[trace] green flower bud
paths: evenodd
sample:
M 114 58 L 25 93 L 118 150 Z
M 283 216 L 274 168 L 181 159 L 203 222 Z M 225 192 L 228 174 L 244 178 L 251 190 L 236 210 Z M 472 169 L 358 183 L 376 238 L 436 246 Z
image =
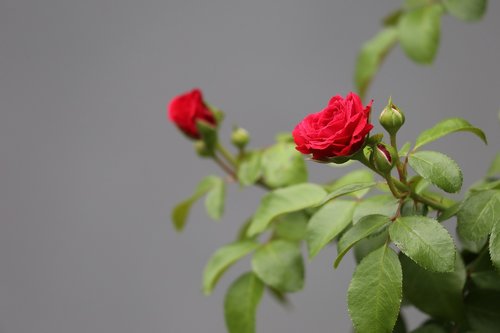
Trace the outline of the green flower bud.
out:
M 209 151 L 206 146 L 205 142 L 201 140 L 196 140 L 194 144 L 194 148 L 197 154 L 201 157 L 208 157 L 211 155 Z
M 381 113 L 379 118 L 379 122 L 390 135 L 395 135 L 397 132 L 405 122 L 405 117 L 403 113 L 397 106 L 392 103 L 392 99 L 390 97 L 388 104 Z
M 372 160 L 375 167 L 378 171 L 384 174 L 389 173 L 395 163 L 393 156 L 395 156 L 394 149 L 390 146 L 386 145 L 382 143 L 378 143 L 374 148 L 372 155 Z
M 248 143 L 250 139 L 249 133 L 245 129 L 238 127 L 233 130 L 232 134 L 231 139 L 233 145 L 240 149 L 244 149 L 245 147 Z

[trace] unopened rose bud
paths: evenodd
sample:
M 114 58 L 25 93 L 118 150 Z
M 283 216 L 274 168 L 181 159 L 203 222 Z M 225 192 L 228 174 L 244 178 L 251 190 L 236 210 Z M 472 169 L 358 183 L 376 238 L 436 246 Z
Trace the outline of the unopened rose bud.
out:
M 377 170 L 384 174 L 388 173 L 392 168 L 394 164 L 395 160 L 394 160 L 393 156 L 395 156 L 393 148 L 382 143 L 380 143 L 375 146 L 372 154 L 373 164 Z
M 195 150 L 200 157 L 208 157 L 211 155 L 209 151 L 206 146 L 205 142 L 201 140 L 197 140 L 196 142 L 195 140 L 194 146 Z
M 397 133 L 397 132 L 405 122 L 405 117 L 403 113 L 397 106 L 392 103 L 392 99 L 390 97 L 388 104 L 381 113 L 379 119 L 380 123 L 389 134 L 393 135 Z
M 245 129 L 238 127 L 233 130 L 231 138 L 233 145 L 240 149 L 244 149 L 248 143 L 250 139 L 249 133 Z

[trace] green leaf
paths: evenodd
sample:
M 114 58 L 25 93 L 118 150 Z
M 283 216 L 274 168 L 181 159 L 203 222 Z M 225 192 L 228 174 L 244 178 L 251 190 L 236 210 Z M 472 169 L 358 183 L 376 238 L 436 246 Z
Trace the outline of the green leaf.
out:
M 200 133 L 201 139 L 205 144 L 206 150 L 208 154 L 214 156 L 218 138 L 217 137 L 217 128 L 210 124 L 202 120 L 198 120 L 196 123 L 197 128 L 199 133 Z
M 453 272 L 443 273 L 432 272 L 422 268 L 406 256 L 401 253 L 400 257 L 403 273 L 403 290 L 405 297 L 417 308 L 433 317 L 460 322 L 464 315 L 463 290 L 466 280 L 466 273 L 465 268 L 460 256 L 457 255 Z
M 398 153 L 399 156 L 402 157 L 406 156 L 409 152 L 411 147 L 411 142 L 405 142 L 401 148 L 400 149 Z
M 386 216 L 380 215 L 369 215 L 364 217 L 341 237 L 338 243 L 338 255 L 334 263 L 334 267 L 337 268 L 340 262 L 344 256 L 356 243 L 374 233 L 381 230 L 389 224 L 391 223 L 390 219 Z
M 365 96 L 367 89 L 382 63 L 387 54 L 395 44 L 397 40 L 397 31 L 393 28 L 386 28 L 378 33 L 377 35 L 370 40 L 364 43 L 358 55 L 355 70 L 355 82 L 357 89 L 362 97 Z
M 394 216 L 398 208 L 398 200 L 391 195 L 385 194 L 380 195 L 376 195 L 359 202 L 354 212 L 353 219 L 353 224 L 357 224 L 360 219 L 367 215 L 371 215 L 378 214 L 390 217 Z
M 204 195 L 213 188 L 215 184 L 219 182 L 220 178 L 213 176 L 207 176 L 199 183 L 193 195 L 175 206 L 172 211 L 172 219 L 174 226 L 177 231 L 183 230 L 188 218 L 190 210 L 192 205 Z
M 449 118 L 451 119 L 446 119 L 440 122 L 433 127 L 429 129 L 422 132 L 418 137 L 416 141 L 415 150 L 425 145 L 449 134 L 457 132 L 470 132 L 478 136 L 486 145 L 487 141 L 486 136 L 482 130 L 476 127 L 475 127 L 465 120 L 460 118 Z
M 262 159 L 263 176 L 266 184 L 273 188 L 283 187 L 296 184 L 302 183 L 307 181 L 307 170 L 304 159 L 300 153 L 295 150 L 295 145 L 291 143 L 278 143 L 267 149 L 263 152 Z
M 229 333 L 255 333 L 256 321 L 256 311 L 262 297 L 264 290 L 264 285 L 253 273 L 249 272 L 239 277 L 229 288 L 225 297 L 224 306 L 226 327 L 227 327 Z
M 270 296 L 281 305 L 286 308 L 290 309 L 292 305 L 290 300 L 287 296 L 287 294 L 269 286 L 267 286 L 266 290 L 268 291 Z
M 442 10 L 441 5 L 435 4 L 414 9 L 407 12 L 400 18 L 398 26 L 398 34 L 401 46 L 408 57 L 417 63 L 424 64 L 429 64 L 433 62 L 437 52 L 440 40 L 440 25 Z
M 252 259 L 252 268 L 255 273 L 265 284 L 284 292 L 293 292 L 302 289 L 304 285 L 304 267 L 302 255 L 300 250 L 300 246 L 298 243 L 281 240 L 275 240 L 263 246 L 256 251 Z
M 417 202 L 411 199 L 406 199 L 408 200 L 405 200 L 400 209 L 400 216 L 426 216 L 428 213 L 428 207 L 425 205 L 419 202 Z
M 239 164 L 237 175 L 238 179 L 241 184 L 245 186 L 249 186 L 255 184 L 262 174 L 262 153 L 258 151 L 253 151 L 245 154 Z
M 361 262 L 362 259 L 372 252 L 378 249 L 388 241 L 389 237 L 388 231 L 386 228 L 383 232 L 371 235 L 355 244 L 353 248 L 355 258 L 357 263 Z
M 299 241 L 305 238 L 306 234 L 307 226 L 309 218 L 303 211 L 299 211 L 278 217 L 276 222 L 274 231 L 276 236 L 283 239 L 293 241 Z
M 500 176 L 500 153 L 498 153 L 492 162 L 488 171 L 487 174 L 488 177 L 496 177 Z
M 260 244 L 253 241 L 241 241 L 239 242 L 235 242 L 224 246 L 218 249 L 212 256 L 205 267 L 203 278 L 203 292 L 207 295 L 211 293 L 219 279 L 226 270 L 237 261 L 249 253 L 257 248 Z
M 307 229 L 307 242 L 309 254 L 309 257 L 312 258 L 316 256 L 322 248 L 338 235 L 351 223 L 354 210 L 356 203 L 351 201 L 346 201 L 338 200 L 327 204 L 320 208 L 310 219 Z
M 351 185 L 354 183 L 358 184 L 363 183 L 369 184 L 374 182 L 374 174 L 370 170 L 364 169 L 359 169 L 350 172 L 326 186 L 327 192 L 332 192 L 341 188 L 347 185 Z M 361 190 L 349 193 L 349 195 L 359 199 L 363 197 L 368 193 L 370 189 L 366 188 Z M 333 165 L 338 165 L 336 164 L 330 164 Z
M 264 231 L 272 220 L 280 215 L 297 211 L 319 204 L 322 201 L 326 194 L 323 188 L 317 185 L 311 184 L 300 184 L 276 190 L 269 193 L 264 196 L 256 212 L 247 233 L 249 237 Z
M 500 316 L 498 315 L 500 312 L 500 292 L 496 292 L 489 290 L 474 290 L 467 295 L 466 302 L 467 318 L 470 325 L 475 331 L 482 333 L 497 333 L 500 326 Z
M 489 249 L 491 260 L 493 264 L 500 273 L 500 221 L 497 220 L 496 223 L 493 228 L 490 238 Z M 500 210 L 498 206 L 497 205 L 497 210 Z M 500 281 L 500 276 L 499 279 Z
M 500 291 L 500 276 L 498 272 L 492 271 L 483 271 L 475 272 L 473 271 L 470 275 L 471 279 L 476 286 L 482 289 Z
M 327 195 L 323 200 L 320 205 L 322 205 L 328 202 L 329 201 L 344 195 L 351 194 L 355 192 L 360 193 L 358 192 L 365 189 L 369 189 L 377 184 L 374 182 L 360 182 L 358 183 L 346 184 L 334 190 Z
M 486 237 L 490 233 L 495 223 L 500 223 L 500 191 L 494 190 L 487 191 L 477 192 L 471 194 L 462 204 L 457 214 L 457 223 L 458 231 L 461 237 L 466 240 L 480 240 Z
M 412 333 L 447 333 L 447 332 L 444 327 L 439 326 L 436 324 L 424 324 L 424 325 L 411 332 Z
M 348 310 L 357 333 L 391 333 L 398 316 L 402 294 L 402 270 L 397 256 L 391 248 L 384 246 L 365 257 L 355 271 L 348 290 Z
M 415 152 L 409 155 L 409 164 L 418 174 L 443 190 L 449 193 L 457 193 L 461 188 L 463 180 L 463 176 L 461 171 L 456 162 L 447 156 L 441 153 L 432 151 L 418 151 L 420 152 Z
M 208 214 L 211 218 L 215 220 L 219 220 L 222 216 L 224 211 L 225 193 L 225 184 L 222 178 L 214 178 L 214 181 L 212 187 L 208 192 L 205 201 L 205 206 Z
M 452 15 L 462 20 L 467 21 L 476 21 L 481 19 L 484 15 L 486 11 L 487 7 L 487 0 L 443 0 L 443 3 L 447 11 Z
M 398 218 L 389 228 L 389 232 L 391 239 L 400 250 L 422 267 L 429 270 L 439 272 L 448 272 L 453 271 L 455 264 L 455 256 L 456 252 L 453 240 L 445 228 L 434 219 L 422 216 L 408 216 Z
M 500 180 L 495 180 L 485 179 L 474 184 L 469 188 L 469 192 L 473 192 L 500 189 Z

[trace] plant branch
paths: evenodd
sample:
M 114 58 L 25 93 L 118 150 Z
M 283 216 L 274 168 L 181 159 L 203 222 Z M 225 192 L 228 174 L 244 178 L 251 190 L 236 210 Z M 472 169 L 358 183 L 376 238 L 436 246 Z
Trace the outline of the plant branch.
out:
M 439 211 L 443 211 L 448 208 L 448 207 L 438 202 L 420 195 L 414 192 L 410 192 L 410 196 L 415 200 L 423 203 Z

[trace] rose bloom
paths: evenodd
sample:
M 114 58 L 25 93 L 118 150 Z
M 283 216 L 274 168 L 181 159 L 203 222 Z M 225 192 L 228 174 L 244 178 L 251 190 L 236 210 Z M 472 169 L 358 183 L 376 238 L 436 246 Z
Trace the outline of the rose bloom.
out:
M 195 139 L 201 138 L 196 125 L 196 123 L 199 119 L 215 126 L 216 124 L 216 119 L 203 100 L 202 93 L 199 89 L 193 89 L 193 90 L 184 94 L 174 97 L 168 106 L 168 118 L 183 132 L 189 137 Z
M 292 133 L 296 144 L 296 149 L 304 154 L 312 154 L 313 159 L 326 161 L 331 158 L 351 155 L 358 151 L 362 146 L 368 133 L 374 127 L 369 122 L 369 117 L 372 101 L 365 107 L 363 106 L 359 96 L 352 92 L 350 92 L 345 99 L 339 95 L 332 97 L 327 106 L 322 111 L 306 116 L 295 128 Z

